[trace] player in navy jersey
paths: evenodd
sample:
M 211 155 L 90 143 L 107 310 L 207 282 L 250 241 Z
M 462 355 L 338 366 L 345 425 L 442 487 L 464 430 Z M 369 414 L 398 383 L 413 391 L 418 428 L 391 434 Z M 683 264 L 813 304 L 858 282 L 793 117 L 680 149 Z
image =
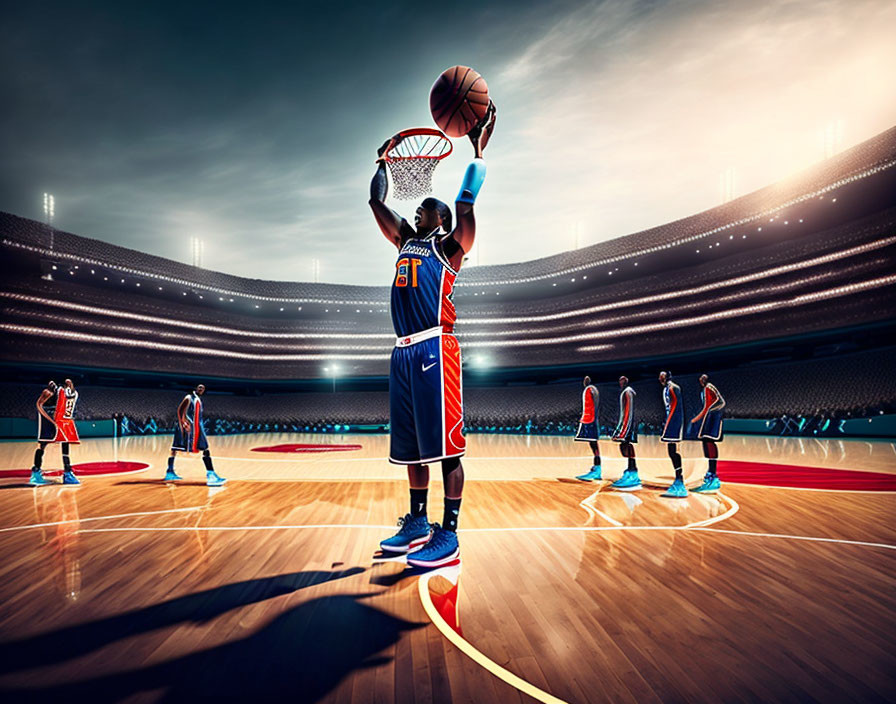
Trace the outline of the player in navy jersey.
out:
M 201 399 L 206 389 L 203 384 L 199 384 L 192 392 L 184 397 L 177 410 L 177 422 L 166 473 L 164 481 L 178 481 L 182 478 L 176 474 L 174 467 L 175 458 L 178 451 L 193 453 L 201 452 L 207 475 L 207 485 L 211 487 L 223 485 L 227 480 L 219 476 L 214 469 L 203 425 L 203 403 Z
M 599 419 L 598 415 L 599 401 L 599 393 L 596 387 L 592 385 L 590 377 L 586 376 L 583 380 L 584 389 L 582 396 L 583 410 L 574 440 L 588 442 L 593 455 L 593 465 L 587 473 L 575 477 L 582 481 L 592 481 L 601 479 L 601 461 L 599 447 Z
M 627 491 L 633 491 L 641 488 L 641 483 L 636 465 L 634 444 L 637 443 L 637 425 L 635 420 L 634 407 L 635 392 L 629 384 L 629 379 L 625 376 L 621 376 L 618 381 L 621 389 L 619 419 L 615 430 L 612 439 L 620 444 L 620 451 L 623 457 L 627 458 L 627 467 L 622 476 L 610 485 L 615 489 Z
M 700 422 L 696 437 L 702 442 L 704 454 L 708 461 L 708 470 L 705 475 L 703 484 L 693 491 L 701 493 L 716 493 L 721 489 L 721 484 L 717 474 L 717 467 L 718 449 L 716 443 L 723 440 L 722 413 L 726 403 L 717 388 L 709 382 L 709 377 L 704 373 L 699 379 L 702 389 L 701 393 L 703 404 L 701 412 L 691 420 L 692 425 Z
M 80 484 L 72 469 L 70 457 L 70 444 L 76 444 L 80 442 L 74 420 L 74 410 L 79 396 L 71 379 L 66 379 L 62 388 L 51 380 L 41 394 L 36 403 L 38 424 L 38 446 L 35 451 L 29 486 L 40 486 L 54 483 L 45 479 L 42 474 L 42 466 L 45 450 L 48 444 L 60 442 L 63 465 L 63 484 L 70 485 Z
M 408 564 L 421 567 L 433 567 L 451 563 L 460 556 L 456 533 L 464 481 L 461 457 L 464 453 L 461 358 L 458 342 L 452 333 L 456 315 L 451 296 L 458 271 L 476 236 L 473 206 L 484 179 L 486 166 L 481 156 L 494 127 L 495 112 L 491 106 L 484 118 L 468 135 L 474 148 L 474 159 L 467 169 L 455 203 L 457 224 L 453 229 L 451 208 L 435 198 L 426 198 L 416 210 L 414 227 L 384 203 L 389 190 L 383 153 L 396 144 L 394 136 L 378 149 L 378 168 L 371 182 L 369 202 L 378 226 L 399 252 L 391 290 L 391 316 L 397 340 L 390 362 L 390 462 L 407 465 L 410 490 L 410 512 L 399 520 L 399 532 L 379 544 L 386 552 L 409 553 Z M 445 495 L 443 524 L 429 523 L 427 513 L 429 462 L 441 461 Z
M 665 408 L 666 417 L 660 441 L 667 443 L 668 453 L 674 469 L 675 477 L 673 483 L 662 496 L 672 498 L 685 498 L 689 495 L 683 479 L 682 458 L 677 449 L 678 443 L 682 442 L 684 431 L 684 406 L 680 388 L 672 379 L 671 371 L 660 371 L 658 379 L 663 389 L 663 400 Z

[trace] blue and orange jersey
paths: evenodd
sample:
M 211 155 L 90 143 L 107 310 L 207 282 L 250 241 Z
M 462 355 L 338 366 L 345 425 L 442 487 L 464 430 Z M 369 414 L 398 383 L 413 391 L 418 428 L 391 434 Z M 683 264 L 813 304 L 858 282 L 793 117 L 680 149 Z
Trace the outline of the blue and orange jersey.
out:
M 726 403 L 717 388 L 712 383 L 707 383 L 701 393 L 701 398 L 703 403 L 703 407 L 697 418 L 698 420 L 710 412 L 722 410 L 725 407 Z
M 448 264 L 441 252 L 435 234 L 424 238 L 410 238 L 400 247 L 391 294 L 391 313 L 395 334 L 400 338 L 437 327 L 447 334 L 452 332 L 457 317 L 452 299 L 454 283 L 458 273 Z
M 667 420 L 678 412 L 681 412 L 681 391 L 679 386 L 670 380 L 666 384 L 663 390 L 663 397 Z
M 74 411 L 78 398 L 78 394 L 77 390 L 60 387 L 57 391 L 57 397 L 54 412 L 54 421 L 58 423 L 65 419 L 73 419 Z
M 202 402 L 200 398 L 195 392 L 192 392 L 185 397 L 188 401 L 187 407 L 185 410 L 185 417 L 193 426 L 201 428 L 202 416 Z
M 628 386 L 620 392 L 620 405 L 619 420 L 614 435 L 618 437 L 627 436 L 631 431 L 634 419 L 634 402 L 635 392 L 632 387 Z
M 599 397 L 599 392 L 595 386 L 589 385 L 584 389 L 582 398 L 583 408 L 580 423 L 593 423 L 596 418 L 596 404 Z

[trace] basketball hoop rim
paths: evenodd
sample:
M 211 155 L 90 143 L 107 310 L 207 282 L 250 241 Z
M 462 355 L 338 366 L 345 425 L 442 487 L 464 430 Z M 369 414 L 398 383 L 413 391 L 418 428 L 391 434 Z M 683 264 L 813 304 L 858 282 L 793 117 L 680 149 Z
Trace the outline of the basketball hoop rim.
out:
M 440 160 L 449 156 L 453 151 L 453 145 L 450 139 L 440 129 L 425 127 L 420 128 L 410 128 L 397 133 L 395 144 L 384 154 L 384 160 L 388 163 L 420 159 L 435 160 Z M 448 149 L 444 153 L 436 155 L 410 155 L 404 156 L 389 153 L 408 136 L 429 136 L 440 137 L 448 145 Z

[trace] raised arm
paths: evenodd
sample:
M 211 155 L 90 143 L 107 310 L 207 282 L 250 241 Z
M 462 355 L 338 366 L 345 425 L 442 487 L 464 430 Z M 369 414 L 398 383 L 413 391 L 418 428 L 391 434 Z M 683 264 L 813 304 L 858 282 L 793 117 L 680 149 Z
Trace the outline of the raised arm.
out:
M 468 166 L 455 203 L 457 224 L 453 232 L 443 243 L 443 250 L 448 257 L 453 268 L 458 269 L 463 261 L 463 256 L 471 250 L 475 240 L 476 228 L 473 206 L 484 181 L 486 168 L 482 153 L 494 128 L 496 116 L 495 104 L 490 103 L 486 116 L 468 135 L 474 149 L 474 159 Z
M 378 150 L 377 169 L 371 181 L 369 204 L 372 210 L 376 221 L 384 236 L 399 249 L 403 239 L 413 232 L 412 228 L 398 213 L 386 206 L 385 202 L 388 192 L 388 182 L 385 161 L 382 154 L 394 144 L 394 137 L 386 141 Z

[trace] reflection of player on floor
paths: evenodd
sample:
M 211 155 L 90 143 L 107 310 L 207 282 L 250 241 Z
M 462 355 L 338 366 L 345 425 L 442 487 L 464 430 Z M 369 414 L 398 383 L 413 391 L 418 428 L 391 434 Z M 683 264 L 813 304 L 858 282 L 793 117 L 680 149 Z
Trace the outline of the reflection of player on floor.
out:
M 48 481 L 43 477 L 41 467 L 46 446 L 51 443 L 61 443 L 63 467 L 63 484 L 76 485 L 81 484 L 72 471 L 70 456 L 70 444 L 80 443 L 73 416 L 78 394 L 71 379 L 66 379 L 63 388 L 59 388 L 55 382 L 51 380 L 41 394 L 36 403 L 38 414 L 38 446 L 35 451 L 31 477 L 28 484 L 38 486 L 54 483 Z M 48 413 L 48 409 L 53 409 L 53 417 Z
M 707 374 L 702 374 L 698 381 L 703 388 L 702 393 L 703 408 L 700 413 L 691 420 L 692 425 L 701 421 L 697 434 L 697 439 L 702 441 L 704 455 L 708 460 L 708 470 L 705 475 L 703 484 L 693 491 L 704 493 L 715 493 L 720 490 L 721 484 L 717 474 L 717 467 L 718 449 L 716 443 L 723 440 L 723 423 L 722 412 L 726 403 L 717 388 L 709 382 Z
M 205 386 L 200 384 L 182 400 L 177 410 L 177 422 L 166 474 L 165 481 L 177 481 L 182 478 L 174 471 L 175 456 L 178 451 L 191 453 L 202 452 L 202 457 L 207 473 L 207 486 L 221 486 L 228 480 L 217 475 L 213 467 L 212 461 L 202 423 L 203 404 L 201 398 L 205 391 Z
M 584 389 L 582 397 L 583 409 L 578 428 L 574 440 L 588 442 L 593 455 L 593 464 L 591 470 L 584 474 L 575 477 L 582 481 L 591 481 L 601 479 L 601 461 L 598 441 L 599 437 L 599 419 L 598 415 L 599 399 L 599 393 L 596 387 L 592 385 L 590 377 L 586 376 L 583 380 Z
M 637 442 L 637 427 L 634 414 L 634 402 L 635 392 L 629 385 L 629 379 L 625 376 L 620 376 L 619 383 L 621 390 L 619 420 L 614 432 L 612 439 L 620 443 L 620 452 L 628 461 L 627 468 L 620 479 L 613 482 L 612 487 L 619 490 L 632 491 L 642 488 L 635 461 L 635 450 L 634 446 Z
M 673 498 L 685 498 L 689 495 L 683 479 L 682 458 L 677 449 L 677 444 L 683 440 L 684 426 L 684 407 L 680 388 L 672 379 L 671 371 L 660 371 L 659 376 L 659 382 L 663 388 L 663 395 L 666 417 L 661 437 L 662 442 L 668 443 L 668 452 L 675 474 L 675 478 L 671 486 L 662 496 Z
M 391 297 L 391 314 L 397 339 L 390 363 L 390 462 L 408 465 L 411 512 L 399 520 L 398 534 L 381 542 L 381 549 L 393 552 L 416 552 L 407 562 L 414 566 L 431 567 L 447 564 L 460 556 L 456 532 L 464 480 L 460 458 L 464 451 L 460 345 L 452 333 L 456 315 L 452 297 L 454 282 L 465 254 L 471 250 L 475 235 L 474 203 L 485 177 L 485 165 L 481 157 L 494 123 L 493 111 L 488 112 L 485 119 L 469 133 L 476 157 L 468 167 L 456 201 L 457 226 L 453 230 L 451 208 L 434 198 L 426 198 L 416 210 L 415 229 L 385 204 L 388 187 L 386 168 L 382 155 L 394 145 L 394 137 L 379 149 L 379 165 L 371 183 L 369 203 L 382 233 L 399 251 Z M 427 508 L 429 473 L 428 462 L 441 461 L 445 495 L 443 525 L 428 523 Z

